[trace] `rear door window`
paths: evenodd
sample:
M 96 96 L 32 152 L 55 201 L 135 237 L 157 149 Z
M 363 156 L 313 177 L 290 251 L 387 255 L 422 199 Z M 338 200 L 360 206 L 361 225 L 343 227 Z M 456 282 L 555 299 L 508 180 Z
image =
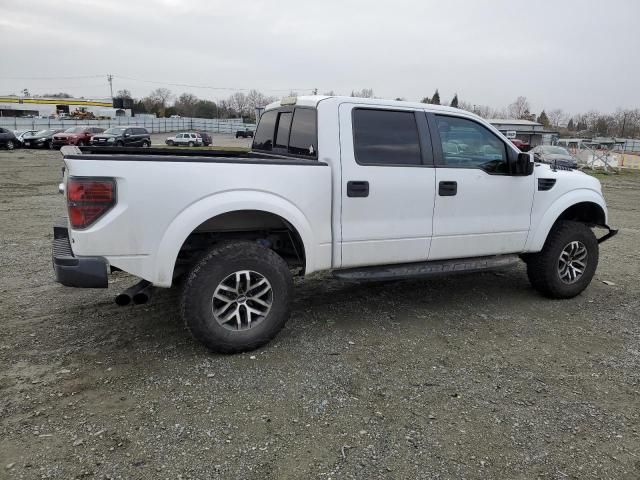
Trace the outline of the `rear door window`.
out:
M 354 150 L 357 163 L 364 165 L 394 166 L 401 165 L 421 165 L 421 153 L 418 129 L 414 112 L 408 111 L 377 110 L 359 108 L 353 110 L 353 122 Z
M 292 123 L 288 148 L 288 153 L 294 155 L 315 157 L 317 150 L 317 131 L 316 110 L 308 108 L 296 108 L 294 114 Z

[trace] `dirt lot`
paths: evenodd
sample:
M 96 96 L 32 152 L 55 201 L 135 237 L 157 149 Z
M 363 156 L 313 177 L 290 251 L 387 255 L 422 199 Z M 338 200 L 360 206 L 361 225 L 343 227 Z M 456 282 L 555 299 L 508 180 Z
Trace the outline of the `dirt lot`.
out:
M 231 479 L 383 478 L 638 479 L 640 470 L 640 177 L 632 175 L 602 177 L 613 224 L 622 228 L 619 236 L 602 246 L 600 267 L 590 288 L 572 301 L 549 301 L 531 290 L 522 265 L 504 272 L 469 275 L 435 280 L 352 286 L 322 275 L 297 284 L 293 316 L 285 329 L 269 346 L 250 354 L 223 356 L 210 354 L 192 340 L 177 315 L 175 291 L 161 290 L 147 306 L 117 308 L 113 296 L 135 279 L 119 273 L 108 290 L 74 290 L 53 282 L 50 259 L 51 223 L 64 213 L 62 198 L 56 191 L 62 161 L 58 152 L 2 151 L 0 155 L 0 325 L 0 478 Z

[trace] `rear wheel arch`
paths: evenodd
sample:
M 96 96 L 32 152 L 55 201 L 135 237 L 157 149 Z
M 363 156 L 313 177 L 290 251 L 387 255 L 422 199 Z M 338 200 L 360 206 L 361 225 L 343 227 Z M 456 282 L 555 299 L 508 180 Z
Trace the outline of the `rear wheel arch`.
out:
M 209 218 L 193 229 L 184 241 L 180 249 L 176 262 L 180 261 L 181 254 L 185 255 L 191 249 L 207 251 L 215 244 L 235 240 L 250 240 L 255 241 L 281 255 L 289 265 L 293 267 L 299 264 L 304 269 L 306 254 L 304 243 L 299 232 L 291 223 L 281 216 L 264 210 L 233 210 Z

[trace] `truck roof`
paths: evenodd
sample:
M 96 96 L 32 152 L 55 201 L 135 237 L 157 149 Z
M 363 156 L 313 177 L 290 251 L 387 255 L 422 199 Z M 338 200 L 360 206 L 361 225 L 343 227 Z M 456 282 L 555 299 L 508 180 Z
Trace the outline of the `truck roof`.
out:
M 402 108 L 418 108 L 436 112 L 464 113 L 470 116 L 477 116 L 471 112 L 452 107 L 439 105 L 428 104 L 417 102 L 400 101 L 375 98 L 367 98 L 343 96 L 330 96 L 317 95 L 313 96 L 286 97 L 283 99 L 269 104 L 265 107 L 265 111 L 289 105 L 308 106 L 316 108 L 320 102 L 329 101 L 334 101 L 338 103 L 354 103 L 367 105 L 396 106 Z

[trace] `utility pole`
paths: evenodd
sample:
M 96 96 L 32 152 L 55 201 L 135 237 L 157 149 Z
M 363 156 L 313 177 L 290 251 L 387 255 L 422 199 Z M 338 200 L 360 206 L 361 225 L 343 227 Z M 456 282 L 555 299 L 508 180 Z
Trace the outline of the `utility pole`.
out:
M 107 77 L 110 87 L 110 92 L 111 98 L 113 101 L 113 87 L 112 85 L 113 75 L 109 74 L 108 73 Z

